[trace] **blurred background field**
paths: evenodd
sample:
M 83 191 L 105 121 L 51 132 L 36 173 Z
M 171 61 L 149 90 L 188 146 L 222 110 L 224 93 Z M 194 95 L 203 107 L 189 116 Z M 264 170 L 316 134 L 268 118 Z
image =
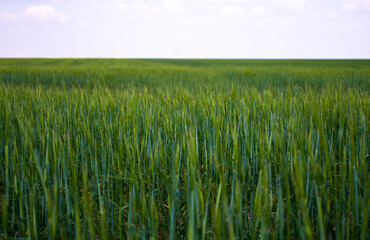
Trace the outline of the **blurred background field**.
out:
M 232 84 L 244 87 L 255 87 L 261 90 L 265 89 L 286 88 L 289 84 L 301 88 L 309 87 L 318 89 L 334 85 L 341 85 L 345 88 L 352 88 L 364 91 L 369 91 L 370 65 L 370 60 L 220 60 L 162 59 L 0 59 L 0 71 L 2 83 L 13 85 L 56 87 L 88 87 L 99 86 L 113 88 L 146 87 L 150 90 L 161 88 L 179 88 L 184 87 L 191 90 L 203 87 L 220 90 L 228 90 Z

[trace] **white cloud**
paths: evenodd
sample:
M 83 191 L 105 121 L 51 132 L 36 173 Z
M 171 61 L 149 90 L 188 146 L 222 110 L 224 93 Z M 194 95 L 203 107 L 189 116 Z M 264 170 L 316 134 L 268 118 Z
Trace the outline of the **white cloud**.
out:
M 135 22 L 133 21 L 139 22 L 143 20 L 151 20 L 157 19 L 162 15 L 164 11 L 171 12 L 176 6 L 175 4 L 171 5 L 169 2 L 168 8 L 165 10 L 162 2 L 150 0 L 114 0 L 106 1 L 94 0 L 93 5 L 96 9 L 102 13 L 100 20 L 109 21 L 119 22 L 126 21 Z
M 23 13 L 23 15 L 42 21 L 46 21 L 53 20 L 60 22 L 64 22 L 67 20 L 67 16 L 63 13 L 56 10 L 52 7 L 48 5 L 39 5 L 35 6 L 31 6 L 26 9 Z
M 266 13 L 266 9 L 264 7 L 260 6 L 259 7 L 253 8 L 251 11 L 251 15 L 254 16 L 261 16 L 265 14 Z
M 255 1 L 253 0 L 232 0 L 233 2 L 242 3 L 249 3 Z
M 80 26 L 87 26 L 89 23 L 90 22 L 86 19 L 80 19 L 79 22 Z
M 345 0 L 343 4 L 343 9 L 348 10 L 370 10 L 370 0 Z
M 297 11 L 298 10 L 302 9 L 306 1 L 307 0 L 275 0 L 274 5 L 276 6 L 280 6 L 288 9 Z
M 360 23 L 360 22 L 356 22 L 354 23 L 344 24 L 340 24 L 336 26 L 341 30 L 349 31 L 350 30 L 354 30 L 359 31 L 363 29 L 363 24 Z
M 329 18 L 336 18 L 340 15 L 336 12 L 330 12 L 329 14 Z
M 185 10 L 182 6 L 180 2 L 180 0 L 165 0 L 162 4 L 162 5 L 164 8 L 166 10 L 174 12 L 183 12 Z
M 240 16 L 239 17 L 244 15 L 244 13 L 245 13 L 243 9 L 235 6 L 225 6 L 223 10 L 225 15 L 231 17 L 236 17 Z
M 11 21 L 17 20 L 17 16 L 14 14 L 9 13 L 5 12 L 1 12 L 0 14 L 0 18 L 3 19 Z

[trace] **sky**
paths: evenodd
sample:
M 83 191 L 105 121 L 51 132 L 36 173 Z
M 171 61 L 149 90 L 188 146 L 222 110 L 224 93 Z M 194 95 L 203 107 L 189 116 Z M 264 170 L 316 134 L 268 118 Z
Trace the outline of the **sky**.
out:
M 0 57 L 52 57 L 111 58 L 370 58 L 370 0 L 205 0 L 0 0 Z

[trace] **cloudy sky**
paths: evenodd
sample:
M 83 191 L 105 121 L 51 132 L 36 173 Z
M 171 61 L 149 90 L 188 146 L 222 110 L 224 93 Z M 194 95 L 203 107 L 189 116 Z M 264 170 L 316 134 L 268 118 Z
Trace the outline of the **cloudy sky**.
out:
M 370 0 L 217 0 L 0 0 L 0 57 L 102 57 L 125 58 L 370 58 Z

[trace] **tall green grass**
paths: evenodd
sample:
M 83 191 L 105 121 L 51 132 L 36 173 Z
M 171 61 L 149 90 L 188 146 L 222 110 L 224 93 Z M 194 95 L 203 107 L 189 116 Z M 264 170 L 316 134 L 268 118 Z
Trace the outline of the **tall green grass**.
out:
M 370 61 L 340 61 L 164 60 L 68 60 L 0 60 L 0 187 L 1 217 L 0 232 L 2 238 L 61 239 L 338 239 L 369 239 L 370 147 L 370 74 Z

